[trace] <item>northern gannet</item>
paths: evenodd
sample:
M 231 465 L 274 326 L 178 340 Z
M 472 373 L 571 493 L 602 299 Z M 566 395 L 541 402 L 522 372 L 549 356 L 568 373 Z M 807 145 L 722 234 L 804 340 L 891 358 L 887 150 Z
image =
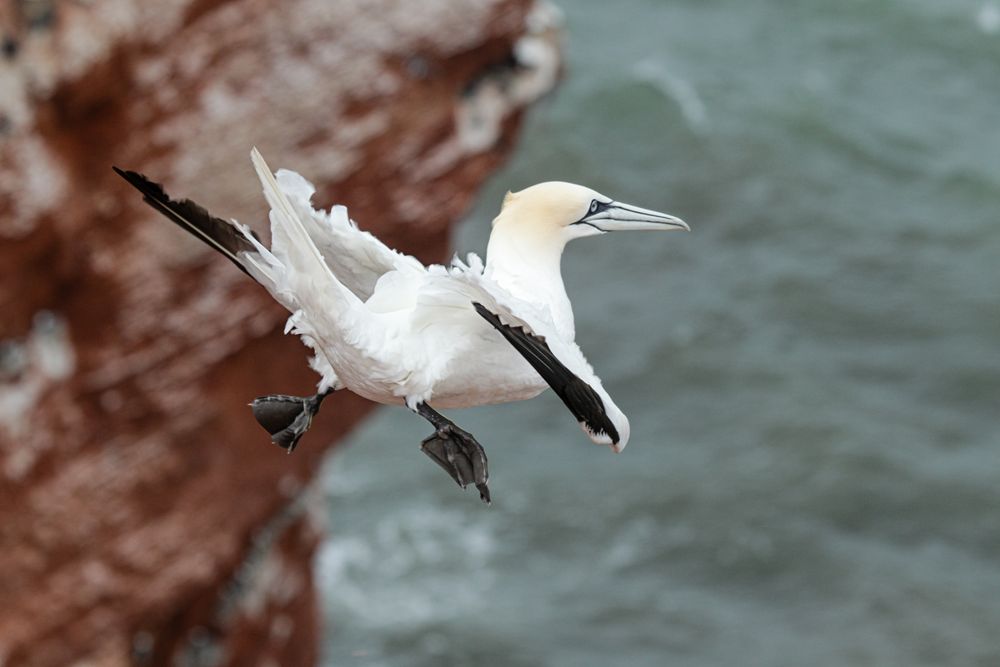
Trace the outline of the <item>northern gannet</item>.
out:
M 350 220 L 345 206 L 333 206 L 329 212 L 312 208 L 313 185 L 300 175 L 284 169 L 273 174 L 255 147 L 250 155 L 270 208 L 271 248 L 267 248 L 247 226 L 215 217 L 190 200 L 172 200 L 160 185 L 133 171 L 113 169 L 142 193 L 147 204 L 218 251 L 256 281 L 292 313 L 285 329 L 298 334 L 315 353 L 309 365 L 321 376 L 316 395 L 306 397 L 267 395 L 250 403 L 256 420 L 270 433 L 273 442 L 292 452 L 328 394 L 345 388 L 377 403 L 405 406 L 429 421 L 436 431 L 421 442 L 421 450 L 447 471 L 462 488 L 473 482 L 485 502 L 490 502 L 486 452 L 473 436 L 435 410 L 531 399 L 550 386 L 567 406 L 591 440 L 620 452 L 629 440 L 629 421 L 610 397 L 575 342 L 574 316 L 559 269 L 567 241 L 619 230 L 690 230 L 686 223 L 674 216 L 617 202 L 589 188 L 565 182 L 545 182 L 505 196 L 499 215 L 493 220 L 485 264 L 471 252 L 464 262 L 455 257 L 449 266 L 425 266 L 413 257 L 393 250 Z

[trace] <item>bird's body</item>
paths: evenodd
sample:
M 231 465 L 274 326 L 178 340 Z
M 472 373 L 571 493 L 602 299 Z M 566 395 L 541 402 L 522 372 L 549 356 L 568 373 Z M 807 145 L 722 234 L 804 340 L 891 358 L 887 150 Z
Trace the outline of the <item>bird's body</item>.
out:
M 255 149 L 251 155 L 271 210 L 271 248 L 266 248 L 248 228 L 212 217 L 191 202 L 171 200 L 158 185 L 133 172 L 118 172 L 143 192 L 149 204 L 220 251 L 263 286 L 292 313 L 285 330 L 299 334 L 315 353 L 311 365 L 321 375 L 320 391 L 311 407 L 298 405 L 288 416 L 254 412 L 273 436 L 282 424 L 291 435 L 281 443 L 293 448 L 327 392 L 345 388 L 377 403 L 405 405 L 434 422 L 438 434 L 425 441 L 425 450 L 462 485 L 473 476 L 487 499 L 484 453 L 457 466 L 455 445 L 482 448 L 469 436 L 428 407 L 455 408 L 532 399 L 551 385 L 577 418 L 593 441 L 620 451 L 629 439 L 629 425 L 576 344 L 572 308 L 561 279 L 560 260 L 566 241 L 615 229 L 686 228 L 683 222 L 670 216 L 620 204 L 584 187 L 565 183 L 546 183 L 506 197 L 502 211 L 494 221 L 485 264 L 474 254 L 445 266 L 424 266 L 414 258 L 391 249 L 350 221 L 344 206 L 317 212 L 310 203 L 315 188 L 297 173 L 283 170 L 273 175 Z M 258 398 L 283 410 L 294 397 Z
M 471 254 L 468 264 L 455 260 L 449 268 L 437 264 L 427 267 L 414 258 L 392 250 L 350 221 L 343 206 L 327 212 L 314 210 L 310 202 L 314 187 L 296 173 L 280 170 L 274 180 L 272 232 L 272 249 L 260 246 L 247 265 L 254 276 L 293 313 L 289 322 L 294 332 L 307 336 L 316 354 L 313 364 L 322 374 L 321 387 L 346 388 L 377 403 L 390 404 L 429 402 L 446 409 L 530 399 L 549 387 L 538 374 L 471 306 L 472 302 L 499 298 L 512 302 L 522 297 L 522 308 L 531 307 L 537 317 L 546 318 L 546 304 L 530 293 L 507 294 L 488 276 L 480 259 Z M 317 248 L 339 246 L 340 253 L 308 253 L 309 242 Z M 295 237 L 295 221 L 304 222 L 305 237 Z M 282 215 L 283 199 L 291 208 L 291 222 Z M 265 166 L 258 167 L 266 187 L 270 185 Z M 568 342 L 572 344 L 572 323 L 566 329 Z

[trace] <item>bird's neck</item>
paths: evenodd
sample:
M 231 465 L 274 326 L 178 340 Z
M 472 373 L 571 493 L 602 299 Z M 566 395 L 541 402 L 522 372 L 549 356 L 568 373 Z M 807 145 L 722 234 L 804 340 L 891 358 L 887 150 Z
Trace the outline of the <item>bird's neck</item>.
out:
M 516 298 L 548 307 L 560 334 L 570 340 L 574 338 L 574 319 L 571 305 L 565 290 L 561 274 L 561 256 L 567 240 L 557 231 L 541 231 L 528 225 L 499 223 L 494 226 L 487 249 L 486 275 Z

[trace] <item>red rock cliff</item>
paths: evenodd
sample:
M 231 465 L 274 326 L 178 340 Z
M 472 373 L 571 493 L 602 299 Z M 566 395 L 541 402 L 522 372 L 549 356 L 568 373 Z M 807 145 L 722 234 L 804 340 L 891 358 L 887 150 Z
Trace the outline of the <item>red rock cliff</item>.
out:
M 294 168 L 318 184 L 317 203 L 345 202 L 356 220 L 392 245 L 430 261 L 446 256 L 449 227 L 467 207 L 481 182 L 508 152 L 523 108 L 554 84 L 558 55 L 542 9 L 527 0 L 97 0 L 91 1 L 11 0 L 0 6 L 0 603 L 0 665 L 124 664 L 312 664 L 316 661 L 318 622 L 310 562 L 320 529 L 310 509 L 309 484 L 329 443 L 349 430 L 371 406 L 345 393 L 328 400 L 307 440 L 291 457 L 270 444 L 245 405 L 254 395 L 272 392 L 307 393 L 315 382 L 298 341 L 280 334 L 286 313 L 241 273 L 150 211 L 110 170 L 111 163 L 143 171 L 222 216 L 239 218 L 261 231 L 266 212 L 247 154 L 257 144 L 272 165 Z

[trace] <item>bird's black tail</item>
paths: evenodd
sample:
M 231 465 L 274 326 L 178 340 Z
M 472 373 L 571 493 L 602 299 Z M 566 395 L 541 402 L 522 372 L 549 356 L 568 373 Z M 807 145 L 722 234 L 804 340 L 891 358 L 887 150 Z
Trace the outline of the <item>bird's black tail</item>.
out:
M 225 220 L 211 215 L 206 209 L 189 199 L 173 200 L 166 193 L 161 185 L 136 172 L 113 167 L 114 171 L 142 193 L 144 202 L 182 228 L 226 256 L 238 268 L 249 276 L 253 277 L 239 259 L 239 252 L 256 252 L 256 248 L 244 235 L 241 230 Z

